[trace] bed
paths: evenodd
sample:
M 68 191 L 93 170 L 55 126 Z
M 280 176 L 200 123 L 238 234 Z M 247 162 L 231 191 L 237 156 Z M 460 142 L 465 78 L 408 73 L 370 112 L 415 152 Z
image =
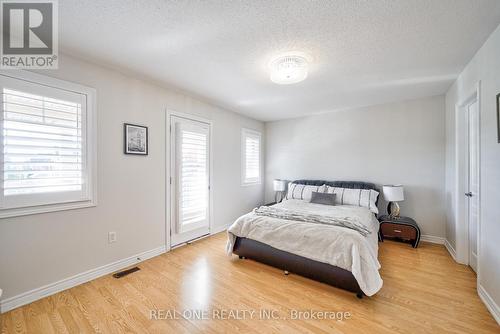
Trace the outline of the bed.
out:
M 310 203 L 306 197 L 302 198 L 305 186 L 313 186 L 322 191 L 326 191 L 323 186 L 334 191 L 339 190 L 338 195 L 344 196 L 345 189 L 359 189 L 359 204 L 362 200 L 362 193 L 378 194 L 378 189 L 374 184 L 361 182 L 306 180 L 297 180 L 289 185 L 302 185 L 302 190 L 297 190 L 297 198 L 287 196 L 284 201 L 273 206 L 280 212 L 290 212 L 312 214 L 317 217 L 327 217 L 336 221 L 340 218 L 347 218 L 361 224 L 368 233 L 362 234 L 354 229 L 338 226 L 270 217 L 257 215 L 255 210 L 237 219 L 228 230 L 227 253 L 238 255 L 241 260 L 247 258 L 273 266 L 283 270 L 329 284 L 336 287 L 356 293 L 358 298 L 375 294 L 381 287 L 383 282 L 379 274 L 380 264 L 377 257 L 378 251 L 378 222 L 372 209 L 355 205 L 344 205 L 344 199 L 339 196 L 339 205 L 332 206 Z M 376 207 L 378 196 L 367 201 Z

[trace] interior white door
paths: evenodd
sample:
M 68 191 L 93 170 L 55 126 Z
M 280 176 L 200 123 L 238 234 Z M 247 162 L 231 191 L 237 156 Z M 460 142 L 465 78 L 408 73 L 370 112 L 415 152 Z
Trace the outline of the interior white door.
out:
M 209 196 L 210 154 L 210 124 L 181 117 L 171 116 L 170 124 L 171 142 L 171 207 L 171 247 L 175 246 L 200 237 L 209 234 L 210 228 Z
M 478 103 L 476 100 L 467 107 L 467 141 L 468 145 L 467 156 L 467 178 L 466 183 L 467 187 L 466 194 L 468 201 L 467 210 L 467 214 L 469 241 L 469 266 L 477 273 L 478 235 L 479 211 L 479 123 L 479 114 Z

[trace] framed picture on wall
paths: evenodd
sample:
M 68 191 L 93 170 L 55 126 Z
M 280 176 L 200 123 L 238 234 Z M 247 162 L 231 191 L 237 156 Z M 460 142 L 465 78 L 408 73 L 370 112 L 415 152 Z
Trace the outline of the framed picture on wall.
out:
M 148 128 L 144 126 L 137 125 L 125 123 L 124 126 L 124 154 L 144 155 L 148 155 Z
M 496 97 L 497 115 L 497 135 L 498 143 L 500 143 L 500 92 Z

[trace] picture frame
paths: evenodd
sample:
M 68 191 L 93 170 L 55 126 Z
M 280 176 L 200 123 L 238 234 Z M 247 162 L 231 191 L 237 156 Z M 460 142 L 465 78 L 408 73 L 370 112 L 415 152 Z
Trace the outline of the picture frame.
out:
M 497 114 L 497 142 L 500 143 L 500 94 L 499 92 L 496 96 L 496 100 Z
M 124 123 L 124 154 L 135 155 L 141 155 L 145 156 L 148 155 L 148 127 L 129 123 Z

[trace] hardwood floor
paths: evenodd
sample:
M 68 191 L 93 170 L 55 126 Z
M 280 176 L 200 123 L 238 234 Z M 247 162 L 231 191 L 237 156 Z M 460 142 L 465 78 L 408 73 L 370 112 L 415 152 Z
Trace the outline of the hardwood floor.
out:
M 113 333 L 197 333 L 248 332 L 325 333 L 500 333 L 500 328 L 480 300 L 475 289 L 475 275 L 468 267 L 456 264 L 443 246 L 423 243 L 415 250 L 408 245 L 387 241 L 380 245 L 381 274 L 385 284 L 377 295 L 359 300 L 354 294 L 294 275 L 285 276 L 280 270 L 248 260 L 240 260 L 235 256 L 229 258 L 224 253 L 225 233 L 221 233 L 141 263 L 141 270 L 118 280 L 109 275 L 0 315 L 0 327 L 3 333 L 85 333 L 90 332 Z M 317 312 L 349 312 L 350 317 L 343 320 L 322 319 L 291 320 L 293 309 L 304 311 L 302 318 Z M 210 319 L 182 319 L 182 312 L 187 316 L 190 310 L 196 310 L 198 318 L 205 317 Z M 259 318 L 261 309 L 281 319 Z M 213 315 L 226 316 L 229 320 L 212 319 Z M 151 320 L 152 311 L 160 320 Z M 250 311 L 256 311 L 252 319 Z M 170 319 L 178 315 L 181 319 Z M 175 309 L 181 314 L 173 314 Z M 240 313 L 222 313 L 231 311 Z M 323 315 L 330 317 L 332 313 Z

